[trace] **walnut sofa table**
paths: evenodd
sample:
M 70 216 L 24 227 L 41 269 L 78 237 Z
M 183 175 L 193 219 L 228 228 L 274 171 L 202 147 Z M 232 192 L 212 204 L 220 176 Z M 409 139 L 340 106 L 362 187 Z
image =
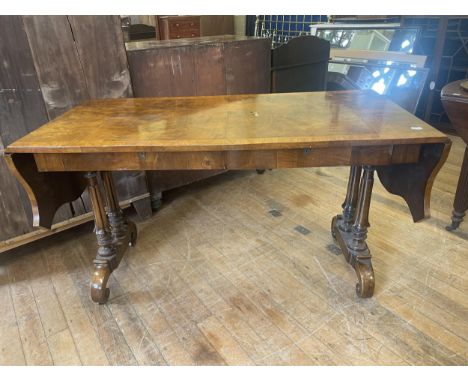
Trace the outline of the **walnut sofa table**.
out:
M 135 225 L 124 217 L 116 198 L 111 172 L 125 170 L 180 170 L 286 168 L 328 166 L 351 166 L 347 193 L 341 214 L 334 217 L 331 226 L 331 234 L 339 245 L 346 259 L 355 270 L 358 280 L 356 291 L 360 297 L 371 297 L 374 289 L 374 277 L 370 253 L 366 243 L 369 210 L 375 170 L 387 191 L 404 197 L 415 222 L 429 216 L 430 193 L 435 176 L 447 157 L 451 142 L 446 136 L 383 97 L 371 91 L 342 91 L 337 92 L 295 93 L 226 96 L 118 99 L 90 101 L 73 109 L 10 145 L 5 151 L 8 164 L 29 195 L 33 210 L 35 226 L 50 227 L 55 211 L 64 203 L 76 199 L 88 186 L 94 213 L 98 246 L 91 283 L 91 297 L 95 302 L 104 303 L 109 298 L 108 277 L 117 267 L 128 245 L 134 244 L 137 234 Z

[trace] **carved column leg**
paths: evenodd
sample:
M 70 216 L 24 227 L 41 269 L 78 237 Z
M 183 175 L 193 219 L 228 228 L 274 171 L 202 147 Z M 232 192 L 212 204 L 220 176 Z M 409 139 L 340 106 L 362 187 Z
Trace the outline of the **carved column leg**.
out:
M 95 229 L 97 238 L 98 248 L 97 255 L 94 261 L 94 269 L 91 281 L 91 297 L 94 302 L 105 303 L 108 299 L 110 291 L 107 287 L 107 283 L 111 272 L 116 266 L 116 249 L 113 240 L 104 206 L 102 195 L 99 186 L 96 172 L 88 172 L 85 176 L 88 182 L 88 190 L 90 197 L 94 214 L 95 222 Z
M 333 218 L 332 223 L 332 234 L 339 245 L 348 263 L 352 265 L 356 272 L 358 279 L 358 283 L 356 286 L 356 291 L 359 297 L 372 297 L 374 288 L 374 276 L 371 261 L 371 256 L 365 240 L 367 236 L 367 230 L 369 226 L 368 218 L 374 177 L 374 168 L 371 166 L 363 166 L 364 171 L 361 180 L 361 167 L 355 166 L 351 168 L 346 198 L 343 204 L 343 215 L 339 215 Z
M 365 240 L 366 240 L 369 223 L 368 219 L 374 178 L 374 168 L 371 166 L 364 166 L 364 170 L 359 191 L 359 197 L 355 220 L 352 230 L 352 241 L 348 242 L 348 246 L 352 260 L 351 264 L 354 266 L 358 279 L 358 283 L 356 286 L 356 293 L 361 297 L 370 297 L 373 295 L 375 282 L 374 278 L 374 274 L 371 261 L 371 255 Z
M 127 243 L 132 246 L 136 245 L 137 233 L 136 226 L 133 222 L 126 219 L 119 205 L 115 186 L 111 172 L 106 171 L 101 173 L 106 197 L 107 210 L 107 214 L 113 239 L 116 245 L 127 245 Z
M 458 228 L 460 224 L 463 220 L 465 213 L 468 208 L 468 146 L 465 150 L 464 158 L 461 169 L 454 201 L 452 216 L 452 224 L 446 227 L 447 231 L 452 231 Z
M 334 239 L 336 239 L 336 235 L 334 231 L 335 226 L 342 231 L 347 232 L 351 232 L 352 227 L 354 220 L 354 216 L 356 209 L 358 197 L 359 187 L 362 167 L 358 166 L 351 166 L 348 184 L 346 197 L 344 202 L 342 205 L 343 210 L 342 215 L 338 215 L 333 218 L 331 228 L 331 232 Z

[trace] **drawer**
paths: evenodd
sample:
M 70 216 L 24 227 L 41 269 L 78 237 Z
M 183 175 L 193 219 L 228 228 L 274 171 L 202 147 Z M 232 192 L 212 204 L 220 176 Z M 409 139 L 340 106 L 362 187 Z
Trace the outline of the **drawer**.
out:
M 169 26 L 170 30 L 187 29 L 198 29 L 200 28 L 200 24 L 199 20 L 195 19 L 191 20 L 183 19 L 185 20 L 170 20 L 169 22 Z
M 200 37 L 200 16 L 168 16 L 166 17 L 161 17 L 159 21 L 160 21 L 160 25 L 161 39 L 176 39 L 183 38 Z
M 176 21 L 170 22 L 169 29 L 169 37 L 172 39 L 182 38 L 199 37 L 200 35 L 200 26 L 199 22 L 183 22 Z
M 200 33 L 199 30 L 186 30 L 184 31 L 171 31 L 169 37 L 171 39 L 189 38 L 196 37 L 200 37 Z

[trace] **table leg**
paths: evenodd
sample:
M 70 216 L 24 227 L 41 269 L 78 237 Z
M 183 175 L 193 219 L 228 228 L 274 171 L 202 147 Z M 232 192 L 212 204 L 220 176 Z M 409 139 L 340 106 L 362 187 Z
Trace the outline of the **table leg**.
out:
M 461 169 L 456 192 L 453 206 L 454 208 L 452 214 L 452 224 L 446 227 L 449 232 L 457 229 L 463 220 L 465 213 L 468 208 L 468 146 L 465 150 L 464 158 Z
M 118 202 L 116 190 L 113 178 L 111 172 L 105 171 L 101 173 L 106 197 L 107 213 L 108 218 L 113 239 L 115 244 L 125 247 L 128 245 L 133 246 L 136 244 L 137 234 L 136 224 L 125 218 Z
M 355 270 L 358 280 L 356 287 L 356 292 L 359 297 L 372 297 L 374 290 L 375 280 L 371 260 L 371 255 L 365 240 L 366 240 L 369 223 L 368 218 L 372 191 L 374 179 L 374 167 L 370 166 L 364 166 L 362 178 L 361 176 L 361 167 L 353 166 L 351 168 L 346 198 L 343 207 L 343 214 L 333 218 L 331 227 L 332 235 L 339 245 L 347 261 Z
M 96 172 L 88 172 L 85 176 L 88 182 L 88 190 L 91 200 L 95 221 L 95 230 L 97 238 L 98 248 L 97 254 L 94 263 L 94 269 L 91 280 L 91 297 L 93 301 L 102 304 L 107 302 L 110 292 L 107 285 L 110 274 L 117 268 L 129 244 L 134 244 L 136 240 L 136 227 L 134 223 L 126 220 L 116 198 L 115 188 L 112 177 L 111 172 L 103 172 L 102 177 L 104 188 L 104 193 L 107 206 L 107 213 L 102 195 L 101 188 L 98 181 Z

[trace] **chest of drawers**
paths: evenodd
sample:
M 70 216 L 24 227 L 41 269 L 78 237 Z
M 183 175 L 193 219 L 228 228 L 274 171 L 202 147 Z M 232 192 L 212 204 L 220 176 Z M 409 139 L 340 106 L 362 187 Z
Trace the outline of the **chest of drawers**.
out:
M 200 37 L 200 16 L 160 16 L 158 18 L 160 35 L 160 40 L 187 38 Z

